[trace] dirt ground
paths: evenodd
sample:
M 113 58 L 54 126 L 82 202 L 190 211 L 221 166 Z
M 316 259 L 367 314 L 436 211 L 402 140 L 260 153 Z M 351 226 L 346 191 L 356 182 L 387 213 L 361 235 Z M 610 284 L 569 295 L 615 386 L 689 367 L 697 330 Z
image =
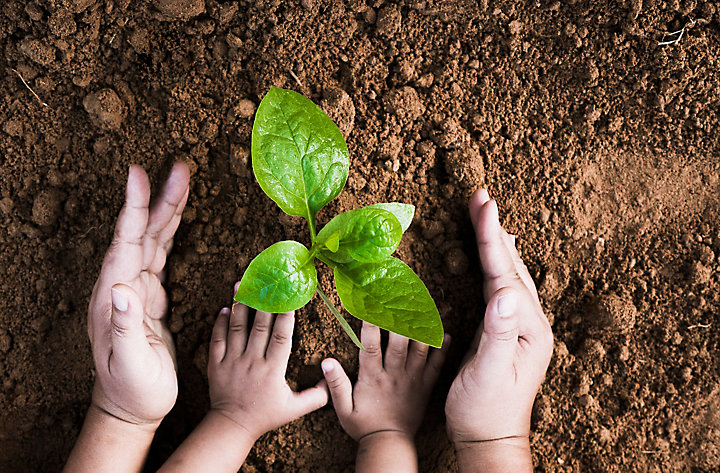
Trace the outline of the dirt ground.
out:
M 699 472 L 720 470 L 720 136 L 720 7 L 715 1 L 685 0 L 387 1 L 49 0 L 5 0 L 0 7 L 0 45 L 5 62 L 0 74 L 0 403 L 0 472 L 58 471 L 68 455 L 87 409 L 93 376 L 85 319 L 88 300 L 121 203 L 128 164 L 141 163 L 158 185 L 174 160 L 183 159 L 192 167 L 191 195 L 169 264 L 170 326 L 178 347 L 180 398 L 156 436 L 147 469 L 157 467 L 201 419 L 208 405 L 205 363 L 211 325 L 252 257 L 278 239 L 308 239 L 302 220 L 287 217 L 260 191 L 249 166 L 249 145 L 254 109 L 270 85 L 295 89 L 319 103 L 340 125 L 350 148 L 351 168 L 347 189 L 318 216 L 322 223 L 337 212 L 375 202 L 396 200 L 416 204 L 418 213 L 398 252 L 428 284 L 455 346 L 417 439 L 422 472 L 456 472 L 454 453 L 445 436 L 443 400 L 464 351 L 483 314 L 479 272 L 466 203 L 471 191 L 482 185 L 499 201 L 504 225 L 518 236 L 518 246 L 536 280 L 556 337 L 555 354 L 534 409 L 532 443 L 537 472 Z M 244 472 L 352 472 L 355 448 L 329 407 L 263 437 L 250 454 Z M 356 370 L 356 350 L 317 298 L 300 311 L 288 377 L 292 386 L 307 387 L 320 378 L 319 360 L 328 355 L 338 357 L 349 370 Z M 333 287 L 327 271 L 321 283 Z

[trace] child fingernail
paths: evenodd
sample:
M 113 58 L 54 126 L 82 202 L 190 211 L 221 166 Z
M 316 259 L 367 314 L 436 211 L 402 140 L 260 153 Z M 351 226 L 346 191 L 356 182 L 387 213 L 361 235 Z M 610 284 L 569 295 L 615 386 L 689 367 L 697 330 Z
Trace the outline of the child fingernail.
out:
M 508 317 L 514 314 L 516 307 L 517 303 L 515 295 L 512 293 L 505 293 L 498 298 L 497 305 L 497 309 L 499 317 Z
M 226 307 L 225 307 L 221 309 L 220 314 L 221 315 L 225 316 L 230 314 L 230 309 Z
M 121 312 L 126 312 L 129 306 L 129 301 L 127 297 L 119 291 L 113 288 L 111 291 L 112 301 L 113 305 L 115 309 Z
M 321 367 L 324 374 L 327 374 L 333 371 L 334 368 L 333 363 L 329 360 L 323 360 L 321 364 Z

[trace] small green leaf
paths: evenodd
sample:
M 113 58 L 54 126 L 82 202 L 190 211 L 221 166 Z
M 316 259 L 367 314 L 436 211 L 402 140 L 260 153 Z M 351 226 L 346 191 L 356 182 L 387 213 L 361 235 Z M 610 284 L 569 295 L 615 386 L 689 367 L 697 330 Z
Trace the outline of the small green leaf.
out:
M 317 284 L 317 275 L 313 260 L 310 253 L 306 247 L 296 241 L 282 241 L 272 245 L 253 259 L 244 274 L 234 299 L 258 310 L 273 313 L 279 313 L 293 311 L 303 306 L 313 297 Z
M 362 262 L 373 262 L 383 260 L 392 254 L 399 244 L 402 237 L 401 225 L 392 213 L 383 209 L 366 207 L 361 209 L 354 209 L 336 216 L 318 233 L 317 242 L 321 244 L 331 239 L 336 233 L 340 232 L 338 248 L 335 252 L 320 251 L 322 257 L 336 263 L 348 263 L 354 260 Z
M 435 347 L 441 347 L 444 334 L 442 323 L 436 306 L 426 287 L 416 274 L 403 262 L 393 257 L 378 263 L 359 263 L 339 264 L 334 269 L 334 275 L 337 292 L 345 308 L 354 316 L 382 328 Z
M 394 214 L 400 223 L 402 228 L 403 233 L 407 230 L 412 222 L 415 210 L 414 206 L 410 204 L 406 204 L 395 202 L 391 203 L 380 203 L 367 206 L 366 208 L 378 208 L 386 210 Z
M 316 212 L 341 192 L 347 179 L 349 168 L 349 154 L 344 138 L 335 123 L 313 102 L 296 92 L 272 87 L 262 100 L 258 108 L 253 126 L 251 147 L 253 171 L 262 189 L 287 214 L 306 218 L 313 229 Z
M 325 247 L 332 252 L 335 253 L 339 250 L 340 238 L 342 234 L 342 230 L 337 230 L 328 237 L 324 242 Z

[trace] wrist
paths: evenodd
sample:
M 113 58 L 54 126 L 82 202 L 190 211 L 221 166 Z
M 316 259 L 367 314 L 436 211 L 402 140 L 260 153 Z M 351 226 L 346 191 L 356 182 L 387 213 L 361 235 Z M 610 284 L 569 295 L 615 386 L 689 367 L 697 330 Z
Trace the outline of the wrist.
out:
M 382 430 L 367 434 L 358 439 L 358 449 L 356 463 L 356 471 L 360 472 L 373 471 L 392 471 L 396 473 L 414 473 L 418 472 L 417 453 L 413 436 L 401 430 Z
M 91 403 L 91 407 L 101 413 L 118 421 L 133 425 L 143 430 L 155 432 L 164 418 L 164 415 L 158 418 L 145 418 L 137 415 L 130 410 L 121 406 L 117 403 L 112 401 L 106 394 L 99 380 L 96 379 L 92 394 Z
M 479 468 L 489 471 L 515 471 L 519 472 L 532 471 L 532 461 L 529 437 L 522 435 L 475 441 L 469 440 L 453 441 L 456 452 L 458 463 L 461 467 L 470 465 L 474 468 Z
M 220 427 L 230 435 L 232 435 L 235 439 L 248 442 L 253 445 L 264 432 L 259 432 L 240 422 L 232 415 L 226 411 L 220 408 L 211 407 L 206 416 L 206 420 Z
M 402 430 L 397 429 L 388 429 L 384 430 L 380 430 L 368 433 L 363 435 L 357 439 L 358 443 L 362 445 L 367 445 L 378 442 L 408 442 L 414 445 L 414 435 Z
M 160 424 L 161 420 L 149 422 L 131 420 L 117 415 L 99 404 L 93 399 L 88 410 L 87 419 L 95 423 L 101 424 L 105 426 L 110 430 L 139 436 L 152 438 Z

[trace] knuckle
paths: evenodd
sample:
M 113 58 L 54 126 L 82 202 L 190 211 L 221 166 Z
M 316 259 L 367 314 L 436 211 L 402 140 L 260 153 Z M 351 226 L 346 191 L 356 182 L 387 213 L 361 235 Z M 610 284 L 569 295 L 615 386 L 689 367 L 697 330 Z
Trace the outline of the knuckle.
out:
M 272 335 L 272 341 L 277 344 L 285 344 L 289 342 L 290 338 L 286 333 L 275 331 Z
M 126 337 L 128 334 L 128 328 L 121 325 L 115 320 L 113 319 L 111 322 L 111 329 L 113 334 L 119 337 Z
M 339 388 L 344 384 L 343 381 L 344 381 L 342 377 L 341 376 L 337 376 L 333 378 L 328 380 L 328 386 L 335 389 L 335 388 Z
M 262 322 L 258 323 L 257 321 L 253 326 L 253 331 L 260 334 L 267 333 L 269 330 L 269 324 Z
M 374 345 L 365 345 L 365 351 L 368 355 L 375 356 L 379 355 L 380 351 L 380 349 L 379 345 L 378 345 L 372 344 Z
M 247 328 L 244 324 L 236 323 L 232 323 L 228 326 L 228 330 L 236 334 L 243 334 L 247 332 Z
M 394 347 L 390 347 L 390 355 L 398 358 L 405 357 L 407 352 L 406 347 L 402 346 L 392 346 Z
M 421 358 L 421 359 L 426 357 L 429 349 L 427 345 L 419 345 L 421 346 L 417 346 L 413 351 L 412 349 L 412 354 L 416 357 Z

